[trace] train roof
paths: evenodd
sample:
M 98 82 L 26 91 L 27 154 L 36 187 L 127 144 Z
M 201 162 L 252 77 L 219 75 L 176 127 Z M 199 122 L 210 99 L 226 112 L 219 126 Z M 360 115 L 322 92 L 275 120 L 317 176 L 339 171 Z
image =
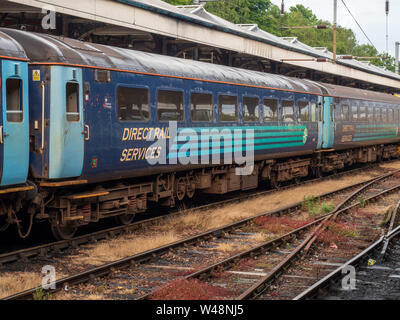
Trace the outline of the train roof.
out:
M 3 57 L 22 59 L 27 60 L 27 57 L 23 48 L 20 44 L 11 37 L 5 33 L 1 32 L 0 33 L 0 56 Z
M 388 94 L 316 82 L 311 80 L 294 78 L 285 76 L 207 63 L 133 50 L 85 42 L 68 38 L 4 28 L 0 28 L 0 32 L 4 32 L 21 44 L 32 63 L 51 63 L 66 64 L 113 69 L 134 72 L 183 78 L 225 83 L 230 83 L 250 86 L 265 87 L 288 91 L 303 92 L 320 95 L 329 95 L 333 96 L 386 102 L 391 103 L 399 103 L 400 99 Z

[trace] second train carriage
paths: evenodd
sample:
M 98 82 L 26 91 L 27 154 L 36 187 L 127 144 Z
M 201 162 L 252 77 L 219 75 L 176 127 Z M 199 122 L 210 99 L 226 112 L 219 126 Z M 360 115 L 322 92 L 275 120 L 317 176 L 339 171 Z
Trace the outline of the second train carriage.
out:
M 36 219 L 50 219 L 55 235 L 61 238 L 71 237 L 78 226 L 110 216 L 118 216 L 123 223 L 129 223 L 136 212 L 146 211 L 148 199 L 172 205 L 176 199 L 193 196 L 195 190 L 219 194 L 258 187 L 259 180 L 270 181 L 273 187 L 283 181 L 305 177 L 311 172 L 317 175 L 339 169 L 357 162 L 369 162 L 398 155 L 399 99 L 390 95 L 348 88 L 257 72 L 82 42 L 75 40 L 8 29 L 0 29 L 22 45 L 29 58 L 30 126 L 30 173 L 39 189 L 32 205 L 37 212 Z M 251 175 L 236 175 L 235 164 L 227 163 L 223 155 L 243 150 L 249 143 L 254 151 L 256 161 Z M 228 129 L 232 136 L 217 142 L 212 137 Z M 194 150 L 187 147 L 192 135 L 197 135 Z M 190 163 L 183 163 L 181 157 L 192 156 Z M 221 155 L 217 164 L 212 162 L 214 155 Z M 253 135 L 254 139 L 247 141 L 247 134 Z M 157 161 L 163 156 L 167 162 Z
M 25 199 L 29 198 L 29 192 L 34 190 L 34 186 L 27 183 L 29 160 L 29 111 L 28 88 L 28 59 L 21 45 L 5 33 L 0 32 L 0 231 L 6 229 L 10 224 L 20 222 L 15 214 L 24 207 Z M 19 229 L 20 235 L 23 236 L 19 227 Z

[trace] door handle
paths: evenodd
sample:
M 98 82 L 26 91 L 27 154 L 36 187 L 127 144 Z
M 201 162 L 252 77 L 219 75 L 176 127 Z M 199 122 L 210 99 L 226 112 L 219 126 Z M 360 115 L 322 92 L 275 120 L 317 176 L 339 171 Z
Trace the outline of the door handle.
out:
M 4 144 L 3 131 L 3 126 L 0 126 L 0 144 Z
M 90 127 L 88 125 L 84 125 L 85 130 L 83 131 L 85 132 L 83 132 L 85 136 L 84 140 L 86 141 L 90 140 Z

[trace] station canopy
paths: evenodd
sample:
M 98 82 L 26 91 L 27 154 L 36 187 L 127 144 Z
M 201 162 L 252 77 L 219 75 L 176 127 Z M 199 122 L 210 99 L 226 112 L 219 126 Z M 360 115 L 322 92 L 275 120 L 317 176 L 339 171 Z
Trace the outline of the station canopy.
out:
M 265 72 L 366 89 L 391 93 L 398 92 L 400 87 L 400 76 L 390 71 L 363 61 L 339 59 L 334 63 L 332 53 L 325 48 L 314 48 L 302 43 L 295 38 L 281 38 L 260 29 L 257 25 L 251 24 L 236 25 L 210 13 L 202 5 L 182 6 L 173 6 L 161 0 L 90 0 L 86 1 L 50 0 L 46 1 L 46 7 L 41 0 L 0 0 L 0 26 L 38 32 L 49 32 L 41 28 L 41 23 L 49 4 L 57 13 L 57 21 L 56 30 L 49 31 L 55 35 L 62 35 L 81 40 L 196 60 Z

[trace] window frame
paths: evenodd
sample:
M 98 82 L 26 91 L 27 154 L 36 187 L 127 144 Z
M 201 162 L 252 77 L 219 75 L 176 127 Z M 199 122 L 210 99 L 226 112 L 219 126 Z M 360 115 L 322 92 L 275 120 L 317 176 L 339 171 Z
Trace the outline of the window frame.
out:
M 358 110 L 359 121 L 362 122 L 367 122 L 368 116 L 367 111 L 368 113 L 367 107 L 364 103 L 363 105 L 359 105 Z M 362 114 L 363 112 L 364 114 L 364 118 L 362 118 Z M 362 112 L 362 107 L 364 111 Z
M 351 104 L 351 122 L 359 122 L 359 105 L 357 104 Z M 355 113 L 353 112 L 353 108 L 356 108 L 357 110 L 357 112 Z M 356 118 L 355 119 L 354 114 L 356 114 Z
M 259 123 L 261 119 L 261 107 L 260 109 L 261 104 L 261 100 L 259 96 L 253 95 L 248 95 L 244 94 L 241 96 L 241 100 L 242 114 L 241 113 L 243 123 Z M 247 120 L 246 122 L 244 112 L 245 110 L 244 105 L 245 107 L 244 99 L 246 98 L 253 99 L 257 99 L 258 101 L 257 107 L 258 109 L 258 119 L 254 120 Z
M 9 123 L 23 123 L 25 118 L 24 111 L 24 80 L 20 78 L 12 77 L 8 77 L 5 81 L 5 95 L 6 95 L 5 99 L 6 105 L 5 104 L 6 121 Z M 7 82 L 10 80 L 14 80 L 19 82 L 19 110 L 9 110 L 8 107 L 8 91 L 7 93 L 8 86 Z M 15 114 L 21 114 L 20 121 L 15 121 L 9 120 L 8 114 L 12 115 Z
M 297 111 L 298 111 L 297 118 L 297 122 L 300 123 L 310 122 L 311 114 L 311 105 L 309 100 L 304 99 L 300 99 L 296 101 Z M 308 119 L 306 120 L 302 120 L 301 117 L 301 110 L 299 104 L 301 102 L 305 102 L 307 103 L 308 115 Z
M 234 94 L 218 93 L 217 96 L 217 104 L 218 122 L 228 123 L 230 122 L 234 123 L 238 123 L 239 121 L 239 96 Z M 221 116 L 222 104 L 220 104 L 220 100 L 221 96 L 230 97 L 234 97 L 236 98 L 235 117 L 237 119 L 233 120 L 229 120 L 225 121 L 221 120 Z
M 82 106 L 81 105 L 80 92 L 81 94 L 81 85 L 79 82 L 75 81 L 67 81 L 65 84 L 66 88 L 66 92 L 65 96 L 66 102 L 65 110 L 66 120 L 69 122 L 80 122 L 81 118 L 81 114 L 80 114 Z M 68 84 L 72 84 L 77 86 L 77 111 L 75 112 L 68 112 L 68 103 L 67 88 Z M 77 119 L 71 120 L 68 119 L 68 116 L 78 116 Z
M 185 122 L 185 118 L 186 114 L 185 109 L 186 109 L 185 100 L 185 91 L 181 89 L 171 88 L 167 88 L 159 87 L 161 88 L 157 88 L 155 95 L 156 101 L 155 100 L 156 112 L 156 118 L 158 123 L 166 123 L 170 121 L 174 121 L 182 123 L 183 122 Z M 177 92 L 181 93 L 182 95 L 182 119 L 180 120 L 160 120 L 159 109 L 159 103 L 158 99 L 160 91 Z
M 284 98 L 280 100 L 281 114 L 281 122 L 284 123 L 298 123 L 298 119 L 296 119 L 296 105 L 295 100 L 287 99 Z M 285 106 L 284 108 L 283 103 L 284 101 L 293 102 L 293 107 L 292 105 L 293 111 L 293 121 L 285 121 L 284 117 L 284 113 L 283 113 Z
M 214 94 L 210 91 L 206 91 L 202 92 L 196 91 L 191 90 L 189 93 L 189 105 L 190 117 L 190 121 L 193 123 L 203 123 L 208 122 L 210 121 L 202 120 L 193 120 L 192 113 L 192 95 L 195 94 L 207 95 L 211 96 L 211 122 L 214 122 L 215 115 L 213 114 L 215 113 L 214 110 L 215 101 Z
M 151 95 L 150 88 L 147 86 L 138 86 L 127 84 L 122 83 L 118 83 L 116 87 L 115 95 L 116 105 L 116 115 L 118 122 L 125 123 L 129 122 L 138 123 L 150 123 L 152 119 L 151 110 Z M 143 89 L 147 90 L 148 101 L 148 105 L 149 119 L 147 120 L 120 120 L 119 117 L 119 107 L 118 90 L 120 87 L 132 89 Z
M 340 104 L 340 118 L 342 122 L 349 122 L 350 116 L 350 105 L 347 103 L 344 103 Z M 347 107 L 346 117 L 344 119 L 343 115 L 344 115 L 343 111 L 344 107 Z
M 280 100 L 279 98 L 271 97 L 263 97 L 262 102 L 262 123 L 280 122 L 280 116 L 279 112 L 280 108 Z M 265 109 L 263 108 L 267 105 L 264 104 L 265 100 L 272 100 L 276 102 L 276 119 L 266 121 L 265 118 L 265 112 L 264 114 Z

